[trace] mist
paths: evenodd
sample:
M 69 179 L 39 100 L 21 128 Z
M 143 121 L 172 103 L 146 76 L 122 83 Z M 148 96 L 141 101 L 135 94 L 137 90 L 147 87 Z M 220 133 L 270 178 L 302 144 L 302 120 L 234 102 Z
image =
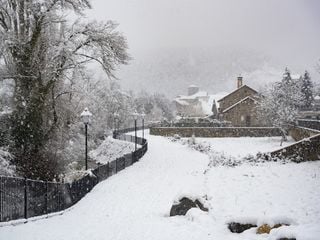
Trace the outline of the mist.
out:
M 231 88 L 229 82 L 238 74 L 250 75 L 254 71 L 261 71 L 264 67 L 264 74 L 269 75 L 268 71 L 275 72 L 274 68 L 280 71 L 287 67 L 294 72 L 301 73 L 306 69 L 310 71 L 315 78 L 317 78 L 315 67 L 320 55 L 320 46 L 318 42 L 320 33 L 319 25 L 320 17 L 317 13 L 320 6 L 319 1 L 281 0 L 223 0 L 164 0 L 160 1 L 150 0 L 115 0 L 103 1 L 93 0 L 93 10 L 88 14 L 93 18 L 101 20 L 113 20 L 119 23 L 119 30 L 126 35 L 132 58 L 131 65 L 123 68 L 118 74 L 123 86 L 135 90 L 137 85 L 147 83 L 147 90 L 154 91 L 164 89 L 163 85 L 156 83 L 157 89 L 153 88 L 152 82 L 162 79 L 150 79 L 150 71 L 157 75 L 160 71 L 166 76 L 168 84 L 174 86 L 169 95 L 174 95 L 185 85 L 191 82 L 197 84 L 201 87 L 207 87 L 209 77 L 216 87 L 209 87 L 209 90 Z M 179 80 L 172 79 L 166 68 L 163 68 L 162 64 L 175 66 L 183 64 L 187 68 L 191 67 L 203 69 L 203 64 L 200 60 L 204 53 L 207 60 L 206 65 L 211 73 L 204 77 L 195 73 L 191 80 L 182 75 Z M 219 62 L 222 55 L 222 63 L 227 66 L 224 74 L 216 74 L 210 66 L 210 62 Z M 247 66 L 256 61 L 260 62 L 253 67 Z M 217 80 L 223 80 L 223 84 L 219 85 Z M 244 61 L 237 67 L 240 58 Z M 248 62 L 243 56 L 250 56 Z M 194 60 L 193 64 L 189 64 L 192 57 Z M 174 81 L 180 81 L 178 87 Z M 181 81 L 185 77 L 187 82 Z M 253 86 L 258 81 L 253 81 Z M 218 67 L 214 63 L 212 67 Z M 146 68 L 144 72 L 142 65 Z

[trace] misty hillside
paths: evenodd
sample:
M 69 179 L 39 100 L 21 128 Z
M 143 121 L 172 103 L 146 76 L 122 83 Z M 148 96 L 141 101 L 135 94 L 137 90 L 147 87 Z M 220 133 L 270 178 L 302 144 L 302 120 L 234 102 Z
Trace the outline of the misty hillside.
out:
M 143 55 L 134 55 L 130 65 L 123 67 L 118 75 L 121 80 L 121 85 L 126 89 L 131 89 L 135 90 L 143 87 L 144 90 L 154 92 L 160 92 L 165 94 L 169 97 L 173 97 L 180 94 L 184 94 L 188 85 L 193 84 L 198 85 L 201 89 L 206 90 L 211 93 L 223 92 L 233 90 L 236 85 L 236 78 L 240 73 L 244 78 L 244 83 L 257 88 L 264 86 L 267 82 L 280 80 L 283 70 L 279 66 L 279 69 L 272 67 L 271 60 L 265 56 L 251 51 L 228 49 L 169 49 L 164 50 L 156 50 Z

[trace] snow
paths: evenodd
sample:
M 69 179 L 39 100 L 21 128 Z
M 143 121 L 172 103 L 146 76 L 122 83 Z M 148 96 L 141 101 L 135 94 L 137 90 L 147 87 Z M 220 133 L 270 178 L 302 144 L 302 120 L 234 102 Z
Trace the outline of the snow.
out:
M 119 140 L 108 137 L 101 144 L 98 148 L 89 152 L 89 156 L 98 163 L 104 164 L 117 158 L 121 157 L 126 154 L 129 153 L 133 152 L 135 150 L 135 146 L 134 143 Z
M 295 143 L 295 141 L 290 137 L 288 137 L 288 141 L 284 142 L 280 147 L 281 137 L 235 137 L 233 138 L 196 138 L 196 142 L 205 145 L 210 145 L 212 150 L 223 153 L 225 155 L 229 156 L 242 158 L 248 155 L 255 155 L 260 152 L 263 153 L 271 152 Z
M 219 102 L 218 104 L 217 100 L 222 98 L 228 94 L 223 92 L 221 93 L 213 94 L 209 95 L 209 100 L 207 101 L 200 100 L 201 102 L 204 113 L 210 115 L 212 114 L 212 109 L 213 103 L 215 100 L 216 106 L 218 109 L 219 107 Z
M 83 117 L 88 116 L 92 116 L 92 113 L 87 109 L 89 108 L 85 108 L 83 112 L 82 112 L 80 116 Z
M 12 176 L 15 175 L 15 166 L 10 164 L 11 160 L 12 162 L 13 157 L 7 150 L 6 148 L 0 147 L 0 175 L 8 176 Z
M 21 239 L 28 240 L 60 240 L 64 239 L 91 240 L 122 240 L 126 239 L 139 240 L 143 239 L 164 240 L 192 239 L 257 240 L 276 240 L 279 236 L 294 237 L 301 240 L 318 240 L 320 235 L 320 207 L 318 203 L 320 196 L 320 161 L 302 163 L 298 164 L 294 163 L 282 164 L 275 162 L 264 163 L 253 166 L 245 164 L 233 168 L 229 167 L 208 167 L 209 160 L 208 156 L 178 143 L 159 136 L 147 136 L 149 141 L 149 149 L 145 156 L 137 163 L 96 186 L 91 192 L 71 209 L 63 214 L 46 219 L 26 223 L 15 226 L 0 227 L 0 239 L 13 240 Z M 256 223 L 285 221 L 291 224 L 271 231 L 269 235 L 255 235 L 255 227 L 240 234 L 231 233 L 225 224 L 236 219 L 249 220 Z M 197 209 L 192 209 L 184 216 L 168 217 L 172 203 L 184 195 L 200 198 L 209 208 L 209 213 L 202 212 Z
M 296 80 L 302 79 L 300 78 L 303 77 L 299 74 L 291 74 L 291 79 Z
M 175 99 L 175 101 L 181 105 L 188 106 L 189 104 L 189 103 L 183 100 L 179 99 Z
M 190 96 L 181 96 L 181 95 L 175 98 L 174 101 L 175 101 L 181 105 L 186 106 L 196 104 L 193 102 L 188 102 L 188 100 L 196 100 L 200 102 L 203 114 L 208 115 L 212 115 L 212 110 L 213 102 L 215 101 L 217 108 L 219 107 L 219 102 L 218 104 L 217 100 L 223 98 L 223 97 L 228 94 L 223 92 L 222 93 L 212 94 L 209 95 L 208 93 L 204 91 L 200 91 Z
M 207 97 L 208 95 L 208 93 L 204 91 L 198 91 L 198 92 L 194 94 L 189 96 L 181 95 L 177 98 L 175 99 L 186 100 L 191 100 L 199 98 Z

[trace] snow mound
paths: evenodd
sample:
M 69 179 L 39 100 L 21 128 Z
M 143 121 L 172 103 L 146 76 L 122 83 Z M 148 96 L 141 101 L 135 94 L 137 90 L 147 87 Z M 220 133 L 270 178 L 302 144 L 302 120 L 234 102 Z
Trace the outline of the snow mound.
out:
M 89 157 L 96 161 L 98 163 L 104 164 L 114 160 L 117 158 L 121 157 L 126 154 L 129 153 L 133 152 L 135 150 L 135 146 L 134 143 L 132 143 L 120 140 L 114 139 L 110 137 L 106 139 L 105 139 L 98 148 L 89 152 Z

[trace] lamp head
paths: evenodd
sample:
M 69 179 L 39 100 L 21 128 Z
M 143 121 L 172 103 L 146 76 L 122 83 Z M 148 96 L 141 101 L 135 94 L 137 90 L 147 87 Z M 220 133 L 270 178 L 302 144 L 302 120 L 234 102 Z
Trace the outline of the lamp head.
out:
M 132 115 L 135 121 L 136 120 L 137 120 L 139 115 L 136 111 L 132 114 Z
M 90 117 L 91 119 L 92 113 L 87 109 L 89 108 L 85 108 L 83 112 L 82 112 L 80 116 L 82 121 L 84 124 L 88 124 L 90 121 Z

